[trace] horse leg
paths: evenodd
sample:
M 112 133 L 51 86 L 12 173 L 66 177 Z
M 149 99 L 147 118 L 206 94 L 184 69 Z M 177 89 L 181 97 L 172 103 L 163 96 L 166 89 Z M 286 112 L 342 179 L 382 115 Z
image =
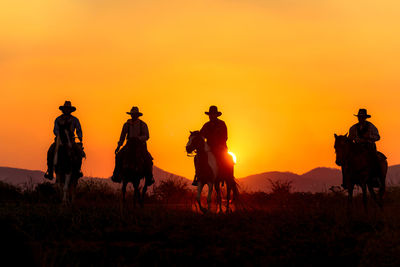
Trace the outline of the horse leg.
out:
M 65 174 L 65 178 L 63 190 L 63 202 L 64 204 L 68 204 L 69 200 L 69 190 L 71 178 L 71 174 Z
M 126 201 L 126 192 L 127 182 L 124 180 L 123 179 L 122 186 L 122 198 L 124 204 Z
M 74 185 L 72 179 L 72 175 L 71 178 L 69 185 L 68 192 L 68 202 L 71 203 L 72 203 L 72 193 Z
M 226 213 L 229 213 L 231 211 L 230 208 L 230 203 L 231 187 L 230 185 L 227 181 L 227 191 L 226 202 L 227 200 L 226 207 Z
M 202 207 L 201 202 L 201 193 L 204 186 L 204 185 L 200 180 L 198 183 L 197 194 L 196 199 L 200 209 L 204 214 L 206 211 L 206 209 Z
M 220 183 L 218 182 L 216 183 L 215 184 L 215 188 L 217 196 L 217 200 L 218 212 L 221 213 L 222 213 L 222 203 L 221 192 Z
M 368 191 L 369 191 L 372 198 L 379 207 L 382 208 L 382 203 L 378 199 L 374 189 L 373 186 L 369 185 L 368 186 Z
M 207 204 L 208 206 L 207 211 L 210 211 L 211 207 L 212 194 L 213 188 L 213 184 L 214 183 L 210 182 L 208 184 L 208 189 Z
M 353 184 L 349 184 L 348 191 L 348 203 L 347 207 L 348 211 L 351 211 L 353 202 L 353 194 L 354 186 Z
M 134 189 L 133 200 L 133 204 L 134 208 L 136 208 L 136 204 L 138 201 L 140 197 L 139 189 L 138 185 L 134 184 L 133 185 Z
M 56 174 L 56 182 L 57 190 L 58 190 L 57 192 L 60 198 L 61 200 L 63 196 L 63 184 L 61 179 L 61 175 L 57 173 Z
M 132 184 L 134 188 L 134 195 L 133 197 L 134 207 L 136 207 L 136 203 L 138 202 L 140 206 L 141 204 L 141 200 L 140 185 L 140 181 L 138 178 L 136 181 L 135 179 L 133 183 L 132 181 Z
M 383 184 L 380 185 L 378 196 L 379 196 L 379 201 L 381 205 L 381 209 L 383 209 L 383 198 L 385 191 L 385 181 L 383 181 Z
M 141 207 L 145 206 L 144 205 L 144 201 L 146 194 L 147 190 L 147 186 L 148 185 L 144 184 L 142 191 L 140 202 Z
M 367 196 L 367 189 L 366 184 L 363 184 L 361 185 L 363 197 L 363 204 L 365 212 L 368 213 L 367 202 L 368 201 Z
M 386 158 L 381 164 L 381 174 L 380 181 L 381 181 L 379 189 L 379 200 L 381 204 L 381 209 L 383 209 L 383 197 L 385 192 L 386 186 L 386 177 L 388 168 L 388 164 L 386 160 Z
M 72 204 L 75 200 L 76 194 L 77 182 L 74 182 L 71 187 L 71 194 L 70 192 L 71 198 L 71 202 Z

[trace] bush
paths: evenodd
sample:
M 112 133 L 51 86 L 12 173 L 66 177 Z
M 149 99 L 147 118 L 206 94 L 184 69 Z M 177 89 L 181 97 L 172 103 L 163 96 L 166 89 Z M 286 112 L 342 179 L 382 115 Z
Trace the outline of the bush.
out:
M 270 178 L 269 181 L 271 185 L 271 190 L 272 190 L 271 194 L 276 195 L 289 195 L 292 189 L 292 181 L 284 181 L 278 180 L 274 182 Z
M 76 191 L 76 199 L 83 198 L 87 200 L 96 200 L 94 201 L 108 199 L 106 200 L 115 199 L 117 196 L 116 191 L 105 181 L 90 179 L 80 179 Z
M 23 191 L 22 189 L 22 194 L 25 200 L 27 200 L 31 202 L 43 202 L 47 203 L 54 202 L 58 202 L 60 201 L 60 197 L 59 191 L 56 184 L 48 182 L 42 182 L 44 183 L 34 184 L 25 184 Z
M 0 201 L 4 201 L 15 200 L 19 199 L 21 196 L 21 189 L 17 187 L 7 183 L 0 181 Z
M 153 192 L 153 196 L 159 201 L 168 204 L 187 203 L 189 199 L 190 203 L 194 196 L 194 192 L 188 188 L 188 184 L 181 179 L 170 177 L 165 180 L 161 181 L 159 185 L 157 186 L 154 185 Z

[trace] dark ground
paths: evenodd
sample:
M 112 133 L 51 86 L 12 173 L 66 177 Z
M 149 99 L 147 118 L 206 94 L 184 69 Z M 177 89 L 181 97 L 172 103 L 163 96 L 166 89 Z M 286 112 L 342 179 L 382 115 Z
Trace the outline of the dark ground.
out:
M 149 199 L 150 203 L 143 208 L 134 209 L 130 202 L 124 207 L 120 204 L 118 192 L 113 194 L 102 188 L 103 192 L 81 192 L 73 207 L 63 208 L 51 194 L 11 192 L 13 190 L 3 188 L 0 195 L 0 227 L 2 262 L 11 261 L 9 266 L 200 266 L 390 266 L 400 266 L 400 190 L 394 187 L 386 196 L 386 206 L 383 212 L 372 205 L 367 215 L 362 209 L 360 200 L 356 199 L 355 207 L 351 216 L 347 213 L 345 196 L 341 193 L 309 194 L 296 193 L 288 194 L 260 193 L 242 194 L 241 204 L 235 212 L 228 214 L 212 214 L 203 215 L 193 211 L 187 203 L 168 203 L 164 200 Z

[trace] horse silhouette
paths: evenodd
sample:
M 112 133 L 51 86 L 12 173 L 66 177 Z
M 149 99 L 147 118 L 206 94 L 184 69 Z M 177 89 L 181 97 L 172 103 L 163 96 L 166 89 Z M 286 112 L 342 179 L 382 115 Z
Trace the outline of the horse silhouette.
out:
M 134 188 L 133 203 L 135 207 L 137 202 L 142 206 L 144 205 L 144 200 L 147 190 L 147 186 L 145 182 L 141 192 L 140 191 L 140 181 L 145 178 L 145 162 L 143 156 L 143 144 L 139 140 L 133 139 L 126 144 L 127 148 L 120 151 L 122 159 L 121 173 L 122 181 L 122 199 L 125 204 L 126 200 L 126 190 L 128 183 L 132 183 Z
M 211 198 L 213 189 L 214 187 L 217 195 L 217 206 L 220 212 L 222 212 L 221 183 L 226 183 L 227 191 L 227 197 L 226 212 L 230 212 L 230 199 L 231 191 L 233 191 L 233 200 L 237 199 L 239 193 L 238 190 L 238 186 L 233 175 L 233 162 L 231 165 L 232 169 L 229 173 L 232 175 L 221 175 L 222 171 L 218 169 L 217 160 L 202 136 L 199 131 L 190 132 L 189 139 L 186 148 L 187 153 L 196 153 L 194 161 L 195 161 L 195 170 L 198 181 L 198 187 L 196 199 L 200 209 L 204 213 L 210 211 L 211 205 Z M 201 202 L 201 193 L 205 184 L 207 184 L 208 188 L 207 205 L 208 203 L 207 209 L 202 207 Z
M 59 134 L 56 138 L 56 145 L 54 157 L 54 162 L 56 177 L 56 182 L 59 186 L 62 193 L 62 202 L 65 204 L 70 204 L 74 201 L 76 188 L 80 175 L 79 175 L 82 162 L 82 153 L 77 146 L 74 140 L 72 140 L 66 129 L 62 129 Z
M 354 186 L 357 185 L 361 186 L 363 197 L 363 202 L 365 210 L 367 210 L 367 187 L 370 194 L 379 207 L 383 208 L 383 196 L 385 192 L 385 188 L 386 176 L 388 168 L 388 164 L 386 158 L 382 153 L 378 152 L 379 164 L 379 168 L 377 168 L 376 163 L 371 159 L 370 152 L 365 149 L 362 145 L 354 143 L 353 141 L 349 139 L 347 135 L 335 135 L 335 142 L 334 146 L 336 155 L 336 164 L 342 168 L 342 174 L 347 184 L 348 192 L 348 203 L 351 204 L 352 202 Z M 378 198 L 373 188 L 379 188 Z

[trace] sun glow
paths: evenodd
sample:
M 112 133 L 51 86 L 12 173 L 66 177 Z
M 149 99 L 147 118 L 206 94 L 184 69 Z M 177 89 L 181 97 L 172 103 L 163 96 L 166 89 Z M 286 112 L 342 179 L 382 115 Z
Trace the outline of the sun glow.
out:
M 236 155 L 232 152 L 228 151 L 228 154 L 232 156 L 233 162 L 236 164 L 237 159 Z

